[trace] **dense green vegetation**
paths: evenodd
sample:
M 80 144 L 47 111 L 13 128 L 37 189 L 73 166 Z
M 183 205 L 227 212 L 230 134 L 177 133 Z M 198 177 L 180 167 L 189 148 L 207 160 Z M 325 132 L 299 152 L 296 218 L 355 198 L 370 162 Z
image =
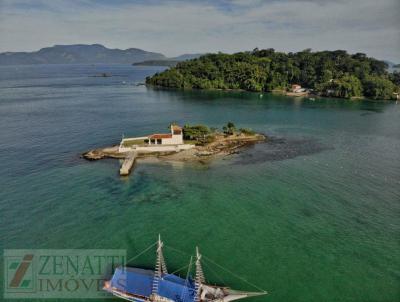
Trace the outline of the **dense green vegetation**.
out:
M 183 127 L 183 138 L 186 140 L 198 140 L 203 139 L 212 132 L 209 127 L 208 127 L 204 125 L 196 125 L 192 126 L 187 124 Z
M 223 126 L 223 128 L 222 128 L 224 133 L 228 135 L 231 135 L 235 133 L 236 131 L 236 127 L 233 122 L 228 122 L 227 125 Z
M 183 128 L 183 137 L 186 142 L 193 142 L 197 144 L 201 144 L 208 143 L 212 142 L 217 134 L 221 134 L 220 129 L 216 128 L 209 128 L 208 126 L 200 124 L 198 125 L 192 125 L 186 124 Z M 257 134 L 251 129 L 247 128 L 241 128 L 238 130 L 233 122 L 229 122 L 222 127 L 222 133 L 227 136 L 232 135 L 239 135 L 243 134 L 248 136 Z
M 343 50 L 314 52 L 308 49 L 297 53 L 289 53 L 277 52 L 273 49 L 260 50 L 255 49 L 250 52 L 242 52 L 230 55 L 221 53 L 215 54 L 208 54 L 196 59 L 179 63 L 174 67 L 146 79 L 146 83 L 158 86 L 183 89 L 241 89 L 249 91 L 256 91 L 289 90 L 292 84 L 299 84 L 303 87 L 310 89 L 316 93 L 325 96 L 332 96 L 345 98 L 364 97 L 375 99 L 390 99 L 395 98 L 395 92 L 399 91 L 399 73 L 391 74 L 387 72 L 387 63 L 368 57 L 364 53 L 350 54 Z

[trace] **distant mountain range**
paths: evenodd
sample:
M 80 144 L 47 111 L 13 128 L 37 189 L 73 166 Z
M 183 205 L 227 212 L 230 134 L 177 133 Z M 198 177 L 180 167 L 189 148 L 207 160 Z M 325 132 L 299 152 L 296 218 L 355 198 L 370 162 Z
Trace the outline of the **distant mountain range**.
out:
M 74 45 L 57 45 L 50 47 L 43 48 L 38 51 L 30 52 L 8 52 L 0 53 L 0 65 L 46 64 L 94 64 L 103 63 L 130 64 L 139 62 L 157 60 L 162 62 L 168 60 L 177 61 L 181 61 L 200 56 L 197 54 L 186 54 L 173 58 L 168 58 L 161 53 L 151 52 L 136 48 L 130 48 L 125 50 L 117 49 L 109 49 L 102 45 L 98 44 L 87 45 L 83 44 L 76 44 Z

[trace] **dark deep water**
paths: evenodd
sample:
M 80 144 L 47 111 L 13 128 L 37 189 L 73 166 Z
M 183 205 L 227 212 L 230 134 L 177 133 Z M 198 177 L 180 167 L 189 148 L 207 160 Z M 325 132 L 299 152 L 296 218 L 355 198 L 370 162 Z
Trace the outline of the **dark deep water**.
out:
M 318 99 L 314 101 L 267 95 L 260 99 L 258 94 L 231 92 L 184 92 L 153 89 L 134 85 L 161 68 L 153 67 L 69 65 L 0 67 L 0 249 L 58 248 L 62 249 L 121 248 L 133 255 L 145 248 L 161 233 L 167 244 L 191 254 L 197 244 L 204 254 L 248 280 L 269 291 L 270 295 L 250 301 L 400 301 L 400 226 L 400 104 L 388 103 Z M 130 178 L 122 179 L 118 176 L 118 160 L 91 162 L 80 159 L 79 154 L 91 148 L 118 143 L 122 135 L 138 135 L 165 131 L 171 121 L 182 123 L 202 123 L 219 127 L 228 121 L 273 136 L 269 143 L 257 145 L 227 159 L 216 161 L 208 165 L 139 163 Z M 252 290 L 247 284 L 221 271 L 214 271 L 232 288 Z M 167 249 L 165 255 L 170 267 L 179 268 L 189 260 Z M 150 265 L 155 257 L 151 254 L 137 260 L 136 265 Z M 215 273 L 205 266 L 205 274 L 211 282 L 220 282 Z M 90 77 L 101 72 L 113 73 L 115 77 Z

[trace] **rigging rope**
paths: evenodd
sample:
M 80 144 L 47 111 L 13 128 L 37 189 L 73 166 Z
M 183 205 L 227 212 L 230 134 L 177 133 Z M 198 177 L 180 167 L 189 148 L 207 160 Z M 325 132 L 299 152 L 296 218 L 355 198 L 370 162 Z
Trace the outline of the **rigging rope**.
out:
M 217 277 L 217 278 L 221 284 L 221 285 L 225 284 L 224 280 L 212 269 L 211 268 L 208 264 L 203 261 L 203 263 L 208 269 L 209 270 L 213 273 L 213 275 Z
M 233 276 L 239 279 L 249 285 L 261 291 L 266 293 L 267 292 L 263 289 L 259 287 L 254 284 L 253 284 L 245 279 L 237 275 L 231 271 L 218 264 L 211 259 L 203 255 L 204 258 L 208 261 L 212 263 L 220 268 L 225 271 L 229 273 Z
M 140 256 L 145 253 L 150 249 L 158 243 L 156 242 L 154 243 L 147 248 L 137 255 L 127 260 L 126 264 L 127 262 L 127 264 L 132 261 L 136 259 Z
M 181 270 L 182 270 L 188 267 L 190 265 L 188 264 L 178 269 L 171 273 L 169 274 L 174 274 Z
M 194 255 L 190 254 L 187 253 L 172 247 L 168 245 L 164 245 L 164 247 L 168 248 L 182 254 L 186 256 L 192 256 Z
M 127 264 L 128 263 L 136 259 L 149 250 L 158 243 L 156 242 L 155 242 L 148 247 L 137 255 L 127 260 Z M 190 265 L 188 264 L 176 270 L 169 274 L 174 274 L 188 267 Z M 168 248 L 172 249 L 183 254 L 189 255 L 187 253 L 180 251 L 168 246 Z M 164 247 L 167 247 L 165 244 Z
M 185 285 L 183 289 L 182 288 L 181 297 L 182 301 L 186 301 L 186 297 L 188 293 L 187 288 L 187 286 L 190 274 L 192 263 L 192 258 L 191 256 L 190 261 L 188 265 L 187 264 L 188 268 L 185 281 Z M 186 288 L 186 293 L 185 291 Z
M 221 269 L 235 277 L 249 285 L 258 290 L 265 293 L 267 292 L 263 289 L 254 284 L 253 284 L 242 277 L 239 276 L 228 269 L 222 266 L 215 262 L 211 259 L 203 255 L 202 254 L 203 259 L 205 259 L 213 264 L 217 266 Z M 188 255 L 191 256 L 191 255 L 187 253 L 174 248 L 169 246 L 166 246 L 166 247 L 184 255 Z M 206 262 L 205 265 L 207 265 Z M 209 269 L 209 266 L 208 267 Z M 215 275 L 215 272 L 214 273 Z

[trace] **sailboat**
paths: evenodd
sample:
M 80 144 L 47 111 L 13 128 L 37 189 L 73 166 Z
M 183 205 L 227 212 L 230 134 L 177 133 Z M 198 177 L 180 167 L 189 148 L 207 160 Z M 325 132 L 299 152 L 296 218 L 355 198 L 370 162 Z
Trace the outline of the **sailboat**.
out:
M 191 257 L 186 278 L 182 278 L 174 274 L 168 272 L 165 260 L 163 254 L 163 247 L 164 245 L 159 235 L 157 243 L 155 270 L 150 270 L 131 267 L 117 267 L 111 279 L 105 282 L 103 289 L 118 297 L 130 301 L 141 302 L 227 302 L 267 294 L 265 291 L 257 292 L 251 292 L 234 290 L 228 287 L 207 284 L 202 267 L 202 256 L 196 246 L 195 269 L 196 267 L 194 279 L 190 276 L 193 257 Z

